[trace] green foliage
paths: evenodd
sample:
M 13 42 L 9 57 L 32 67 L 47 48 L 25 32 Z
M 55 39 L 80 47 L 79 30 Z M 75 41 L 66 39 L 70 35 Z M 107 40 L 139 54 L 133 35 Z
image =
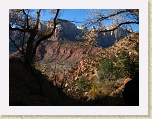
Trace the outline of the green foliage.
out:
M 92 100 L 95 100 L 98 96 L 99 98 L 100 92 L 99 88 L 95 85 L 92 85 L 92 86 L 89 92 L 88 93 L 88 98 Z
M 90 81 L 85 78 L 86 77 L 81 77 L 80 80 L 77 81 L 77 85 L 79 90 L 82 91 L 87 91 L 91 88 Z
M 100 64 L 98 65 L 101 65 L 97 67 L 99 73 L 100 81 L 105 80 L 114 80 L 115 78 L 114 71 L 115 73 L 115 71 L 113 63 L 116 59 L 114 58 L 116 57 L 112 57 L 105 59 L 101 60 Z
M 117 56 L 119 57 L 116 57 L 112 55 L 109 58 L 101 59 L 100 64 L 96 67 L 98 71 L 99 75 L 99 79 L 100 81 L 105 80 L 116 80 L 120 78 L 123 78 L 129 76 L 134 72 L 138 70 L 139 62 L 139 60 L 137 56 L 129 56 L 129 53 L 125 51 L 121 51 L 119 55 Z
M 115 81 L 113 80 L 109 80 L 111 81 L 102 81 L 101 84 L 100 88 L 101 90 L 101 94 L 102 98 L 103 96 L 107 96 L 110 95 L 111 92 L 115 90 L 114 87 Z
M 107 96 L 109 96 L 112 91 L 114 91 L 114 85 L 115 81 L 111 81 L 113 80 L 106 82 L 108 81 L 102 81 L 100 86 L 95 84 L 92 84 L 91 88 L 88 93 L 88 98 L 92 100 L 96 100 L 95 99 Z
M 135 54 L 133 54 L 129 56 L 129 54 L 125 52 L 122 52 L 120 55 L 121 63 L 122 63 L 124 68 L 123 69 L 124 72 L 129 76 L 134 75 L 136 71 L 140 70 L 139 69 L 139 57 L 134 55 Z

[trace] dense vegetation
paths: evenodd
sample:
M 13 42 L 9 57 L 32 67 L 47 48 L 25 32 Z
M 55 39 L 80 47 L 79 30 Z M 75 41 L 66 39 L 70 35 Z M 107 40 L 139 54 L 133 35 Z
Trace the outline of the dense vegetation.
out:
M 94 55 L 92 55 L 86 58 L 82 61 L 69 72 L 74 72 L 68 80 L 69 86 L 69 90 L 72 86 L 75 90 L 75 92 L 72 91 L 67 93 L 71 96 L 79 99 L 82 98 L 86 98 L 87 96 L 87 100 L 94 100 L 102 97 L 110 96 L 114 97 L 117 96 L 122 97 L 122 93 L 124 89 L 125 84 L 130 80 L 139 80 L 139 54 L 138 33 L 134 33 L 125 38 L 121 40 L 113 46 L 109 48 L 104 49 L 103 51 L 98 53 Z M 137 83 L 135 87 L 136 92 L 138 92 L 139 91 L 138 86 L 139 88 L 139 84 Z M 74 74 L 74 77 L 78 77 L 76 79 L 71 81 L 71 78 Z

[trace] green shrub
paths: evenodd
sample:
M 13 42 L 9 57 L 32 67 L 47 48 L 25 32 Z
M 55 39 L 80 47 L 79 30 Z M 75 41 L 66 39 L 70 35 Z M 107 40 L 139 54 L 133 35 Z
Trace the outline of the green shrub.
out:
M 85 78 L 86 77 L 81 77 L 80 80 L 77 81 L 77 85 L 80 91 L 87 91 L 91 88 L 90 81 Z
M 94 100 L 99 97 L 100 93 L 100 92 L 99 88 L 95 85 L 92 85 L 90 91 L 88 93 L 88 98 L 92 100 Z
M 129 53 L 124 51 L 121 51 L 119 55 L 117 56 L 119 57 L 116 57 L 112 55 L 108 58 L 105 58 L 101 59 L 100 64 L 98 64 L 97 68 L 99 75 L 99 79 L 100 81 L 107 80 L 116 80 L 120 78 L 126 77 L 134 74 L 134 72 L 138 71 L 139 67 L 139 58 L 135 56 L 129 56 Z

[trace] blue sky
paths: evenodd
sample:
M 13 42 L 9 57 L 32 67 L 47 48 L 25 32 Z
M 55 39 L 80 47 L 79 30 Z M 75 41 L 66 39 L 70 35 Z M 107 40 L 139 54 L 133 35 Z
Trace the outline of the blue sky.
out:
M 87 14 L 89 11 L 89 9 L 62 9 L 60 12 L 60 18 L 63 19 L 69 20 L 74 21 L 72 20 L 76 21 L 81 22 L 86 18 Z M 42 20 L 47 20 L 45 21 L 49 20 L 51 20 L 49 19 L 53 16 L 52 15 L 48 15 L 49 13 L 49 11 L 46 11 L 43 16 L 43 13 L 41 17 Z M 81 25 L 81 23 L 74 23 L 77 25 Z
M 60 12 L 60 18 L 62 19 L 66 19 L 67 20 L 74 21 L 72 20 L 79 22 L 83 22 L 85 18 L 86 20 L 87 16 L 87 13 L 91 10 L 87 9 L 61 9 Z M 53 16 L 49 14 L 49 10 L 47 11 L 43 14 L 41 15 L 41 19 L 45 21 L 47 21 L 54 17 L 55 16 Z M 133 30 L 134 31 L 138 31 L 139 30 L 139 26 L 137 25 L 131 25 L 131 26 Z M 77 26 L 83 25 L 80 23 L 73 23 Z

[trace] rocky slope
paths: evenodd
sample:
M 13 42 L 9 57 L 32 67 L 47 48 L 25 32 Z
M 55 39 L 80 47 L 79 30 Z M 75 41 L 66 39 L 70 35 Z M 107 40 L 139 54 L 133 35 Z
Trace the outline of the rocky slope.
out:
M 63 89 L 66 94 L 72 97 L 80 99 L 82 98 L 86 98 L 86 100 L 94 100 L 97 98 L 108 96 L 112 96 L 113 97 L 117 96 L 122 97 L 122 93 L 127 82 L 135 78 L 136 75 L 138 75 L 139 69 L 139 56 L 138 45 L 139 41 L 138 37 L 139 37 L 138 33 L 133 33 L 119 41 L 111 47 L 107 48 L 88 57 L 82 60 L 74 67 L 68 71 L 65 75 L 60 77 L 59 81 L 61 82 L 63 81 L 65 85 Z M 138 88 L 138 83 L 136 87 Z
M 64 91 L 65 94 L 72 98 L 87 101 L 97 100 L 101 98 L 105 98 L 106 96 L 110 97 L 110 100 L 118 97 L 121 101 L 120 100 L 121 105 L 124 105 L 122 93 L 124 91 L 125 86 L 127 82 L 130 82 L 135 79 L 137 80 L 132 82 L 136 82 L 140 79 L 137 78 L 139 70 L 139 53 L 138 49 L 139 38 L 138 40 L 139 35 L 138 33 L 134 33 L 127 36 L 116 43 L 112 46 L 108 48 L 104 49 L 83 43 L 84 42 L 60 42 L 47 40 L 40 45 L 37 51 L 36 58 L 35 57 L 36 63 L 34 64 L 35 68 L 39 70 L 46 76 L 47 80 L 51 80 L 55 86 L 57 86 Z M 138 95 L 138 90 L 139 84 L 135 83 L 136 87 L 136 92 Z M 113 101 L 114 105 L 117 105 L 117 103 Z M 124 94 L 126 97 L 126 93 L 123 93 Z M 108 102 L 103 102 L 106 103 Z
M 121 38 L 130 33 L 125 30 L 121 28 L 112 32 L 100 34 L 97 39 L 98 43 L 101 47 L 94 46 L 85 42 L 81 42 L 76 39 L 77 35 L 82 35 L 82 30 L 77 28 L 75 25 L 65 20 L 58 20 L 62 21 L 57 27 L 54 36 L 48 39 L 41 43 L 36 52 L 34 68 L 40 71 L 44 76 L 44 80 L 50 80 L 54 83 L 50 86 L 56 86 L 65 93 L 69 97 L 73 99 L 79 99 L 85 102 L 94 101 L 99 99 L 99 105 L 125 105 L 122 97 L 122 93 L 124 90 L 126 83 L 136 79 L 137 83 L 139 78 L 137 78 L 139 67 L 139 53 L 138 48 L 139 38 L 138 40 L 139 34 L 137 33 L 133 33 L 129 35 L 122 39 Z M 40 102 L 45 102 L 41 105 L 55 105 L 47 99 L 52 100 L 51 93 L 53 94 L 54 89 L 50 88 L 45 82 L 44 87 L 47 85 L 46 89 L 44 88 L 44 92 L 50 91 L 49 92 L 46 99 L 44 95 L 43 96 L 39 93 L 33 93 L 31 97 L 27 98 L 27 94 L 31 93 L 31 91 L 28 92 L 29 88 L 23 86 L 24 89 L 18 92 L 16 89 L 16 93 L 22 93 L 27 90 L 26 99 L 19 103 L 23 103 L 26 105 L 31 105 L 29 100 L 33 98 L 33 102 L 35 102 L 35 99 L 39 102 L 36 105 Z M 12 86 L 18 82 L 13 76 L 10 81 L 12 91 L 9 92 L 14 96 L 13 91 L 17 88 Z M 16 96 L 19 94 L 15 94 L 16 97 L 11 96 L 12 104 L 17 100 L 21 100 Z M 9 56 L 12 57 L 20 57 L 19 52 L 16 52 Z M 13 44 L 10 43 L 10 52 L 15 52 Z M 29 80 L 27 86 L 33 87 Z M 41 30 L 46 29 L 45 22 Z M 14 76 L 13 64 L 11 68 L 12 71 Z M 29 76 L 24 74 L 24 75 L 28 80 Z M 127 97 L 128 97 L 128 93 L 123 93 Z M 118 104 L 118 97 L 121 104 Z M 21 76 L 19 76 L 18 81 L 20 78 L 24 78 Z M 135 87 L 138 88 L 138 87 L 138 83 Z M 17 73 L 17 67 L 15 73 Z M 136 91 L 138 95 L 138 89 Z M 103 102 L 107 100 L 109 102 Z M 35 87 L 39 88 L 38 85 Z M 54 94 L 55 96 L 59 94 Z M 102 104 L 101 101 L 101 97 L 102 99 Z M 20 98 L 24 98 L 24 96 Z M 37 100 L 38 98 L 41 100 Z M 68 101 L 67 99 L 64 100 Z M 25 78 L 25 84 L 26 80 Z M 57 89 L 54 90 L 57 91 Z
M 81 105 L 81 103 L 66 96 L 61 89 L 53 85 L 52 82 L 48 81 L 46 77 L 39 71 L 32 67 L 32 69 L 29 69 L 28 65 L 23 62 L 22 62 L 20 58 L 12 57 L 9 60 L 9 106 L 68 106 L 66 105 L 72 106 L 77 105 Z
M 88 56 L 89 55 L 94 54 L 100 51 L 102 51 L 102 49 L 101 47 L 97 47 L 87 44 L 87 45 L 83 42 L 63 42 L 51 41 L 47 40 L 38 47 L 37 52 L 35 58 L 36 63 L 35 64 L 36 68 L 40 70 L 49 77 L 51 78 L 55 71 L 57 76 L 58 75 L 65 72 L 72 67 L 78 62 L 82 60 L 83 58 Z

